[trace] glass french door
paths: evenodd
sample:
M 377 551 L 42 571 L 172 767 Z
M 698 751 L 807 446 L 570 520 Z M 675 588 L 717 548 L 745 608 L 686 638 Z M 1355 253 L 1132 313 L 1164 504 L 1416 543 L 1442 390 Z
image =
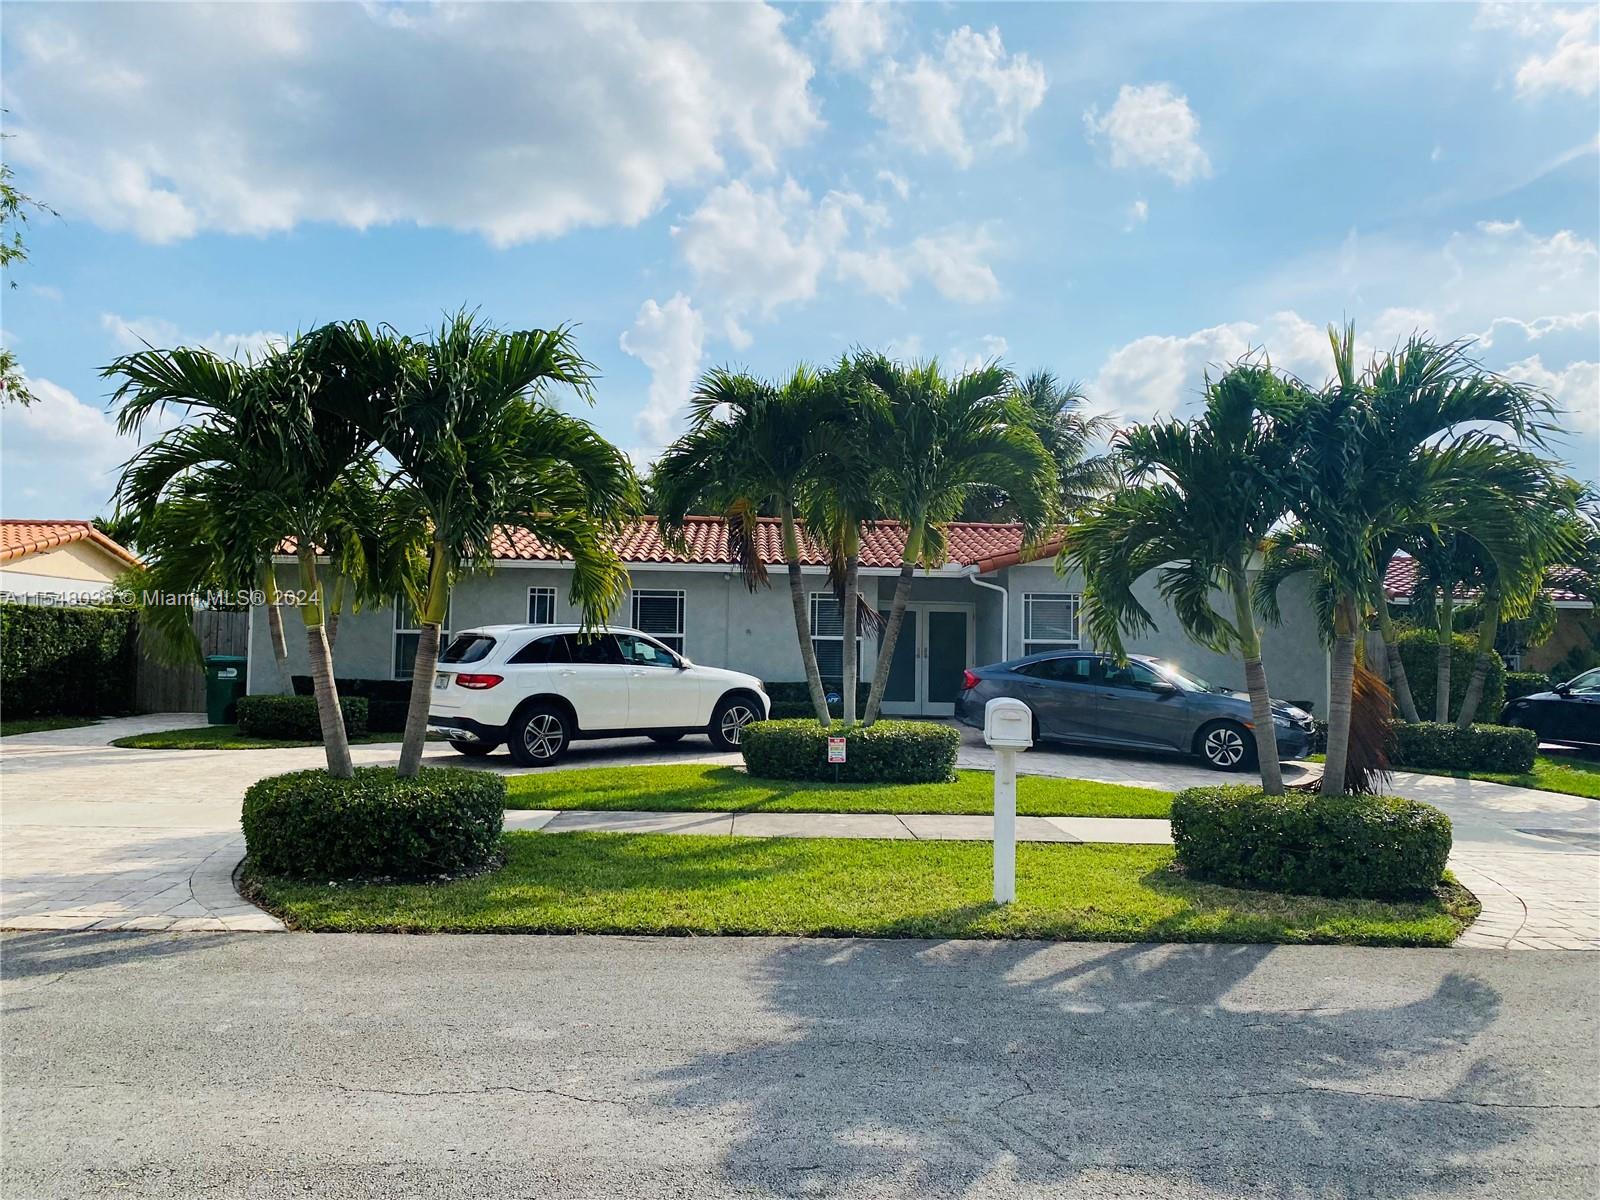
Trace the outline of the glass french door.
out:
M 909 716 L 952 716 L 964 669 L 970 666 L 974 639 L 975 609 L 957 604 L 915 603 L 908 605 L 895 649 L 882 707 L 885 714 Z M 882 615 L 886 622 L 891 614 L 883 609 Z

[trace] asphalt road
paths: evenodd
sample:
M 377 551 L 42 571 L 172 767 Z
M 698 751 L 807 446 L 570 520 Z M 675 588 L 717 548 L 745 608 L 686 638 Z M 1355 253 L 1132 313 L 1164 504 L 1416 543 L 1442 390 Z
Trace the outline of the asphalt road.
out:
M 1481 1196 L 1587 1200 L 1600 1190 L 1600 956 L 1575 953 L 704 939 L 27 933 L 4 938 L 3 1193 L 4 1197 L 523 1197 L 880 1196 L 1287 1197 Z

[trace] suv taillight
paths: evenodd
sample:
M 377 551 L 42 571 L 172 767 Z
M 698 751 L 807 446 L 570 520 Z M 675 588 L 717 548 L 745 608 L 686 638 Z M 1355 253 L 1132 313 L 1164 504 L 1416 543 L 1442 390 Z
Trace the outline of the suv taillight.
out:
M 484 690 L 492 688 L 502 682 L 503 676 L 492 674 L 458 673 L 455 677 L 456 686 L 477 690 Z
M 963 671 L 962 689 L 965 691 L 970 691 L 978 686 L 979 681 L 975 674 L 969 669 Z

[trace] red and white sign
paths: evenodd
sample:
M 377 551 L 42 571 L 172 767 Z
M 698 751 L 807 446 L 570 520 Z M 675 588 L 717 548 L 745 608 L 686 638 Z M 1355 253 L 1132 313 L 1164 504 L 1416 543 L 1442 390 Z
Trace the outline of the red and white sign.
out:
M 828 737 L 828 764 L 842 764 L 846 762 L 846 737 Z

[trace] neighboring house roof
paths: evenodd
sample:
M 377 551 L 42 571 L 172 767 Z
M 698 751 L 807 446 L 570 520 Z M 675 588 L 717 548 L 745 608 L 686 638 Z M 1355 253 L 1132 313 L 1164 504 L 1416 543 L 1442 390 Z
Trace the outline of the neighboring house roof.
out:
M 10 561 L 79 541 L 88 541 L 130 565 L 140 565 L 137 556 L 100 531 L 90 521 L 74 520 L 20 520 L 0 519 L 0 562 Z
M 1408 601 L 1415 587 L 1418 570 L 1417 560 L 1407 555 L 1397 554 L 1390 561 L 1385 573 L 1385 590 L 1390 600 Z M 1578 574 L 1573 568 L 1557 568 L 1548 573 L 1546 592 L 1551 601 L 1560 604 L 1589 605 L 1589 600 L 1577 592 L 1562 586 L 1563 582 Z M 1456 595 L 1460 600 L 1476 596 L 1476 589 L 1459 588 Z
M 669 546 L 651 517 L 635 521 L 623 533 L 616 548 L 625 562 L 647 564 L 734 565 L 728 549 L 726 528 L 721 518 L 708 516 L 688 516 L 683 532 L 684 552 Z M 983 572 L 1021 561 L 1022 526 L 1009 523 L 954 522 L 948 526 L 949 562 L 960 567 L 976 566 Z M 863 530 L 860 560 L 864 568 L 890 569 L 899 567 L 905 539 L 903 527 L 887 522 Z M 568 556 L 547 547 L 525 530 L 500 530 L 495 535 L 493 548 L 496 559 L 518 561 L 560 561 Z M 757 519 L 756 542 L 762 561 L 770 567 L 784 564 L 780 519 L 767 517 Z M 827 559 L 819 547 L 801 531 L 801 565 L 824 565 Z M 1055 552 L 1051 547 L 1041 547 L 1037 556 Z

